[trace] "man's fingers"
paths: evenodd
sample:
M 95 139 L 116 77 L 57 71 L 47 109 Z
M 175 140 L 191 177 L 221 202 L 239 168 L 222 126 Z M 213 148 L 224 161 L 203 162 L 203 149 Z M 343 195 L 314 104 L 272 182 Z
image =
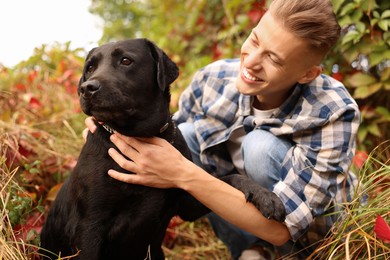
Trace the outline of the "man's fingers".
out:
M 96 131 L 97 127 L 94 122 L 93 117 L 87 117 L 85 120 L 85 124 L 91 133 L 94 133 Z
M 141 143 L 145 143 L 153 145 L 161 146 L 165 143 L 167 143 L 168 142 L 164 139 L 156 137 L 131 137 L 123 135 L 117 132 L 115 132 L 115 135 L 119 138 L 123 140 L 128 144 L 134 147 Z
M 116 149 L 112 148 L 111 147 L 108 151 L 108 153 L 111 157 L 120 167 L 124 169 L 132 172 L 136 172 L 136 165 L 134 162 L 134 161 L 129 160 L 120 154 Z M 130 147 L 126 147 L 126 151 L 122 151 L 123 153 L 131 159 L 131 155 L 135 153 L 136 153 L 136 151 Z M 130 151 L 133 150 L 133 152 Z
M 89 130 L 88 128 L 85 128 L 82 133 L 82 135 L 84 142 L 88 139 L 87 138 Z
M 138 142 L 139 142 L 136 138 L 119 135 L 116 133 L 112 135 L 111 134 L 110 139 L 117 148 L 124 154 L 130 158 L 133 158 L 130 156 L 138 155 L 134 153 L 137 152 L 137 148 L 136 147 Z
M 135 174 L 127 174 L 123 173 L 113 170 L 109 170 L 108 173 L 109 176 L 119 181 L 128 183 L 133 184 L 142 184 L 140 176 Z

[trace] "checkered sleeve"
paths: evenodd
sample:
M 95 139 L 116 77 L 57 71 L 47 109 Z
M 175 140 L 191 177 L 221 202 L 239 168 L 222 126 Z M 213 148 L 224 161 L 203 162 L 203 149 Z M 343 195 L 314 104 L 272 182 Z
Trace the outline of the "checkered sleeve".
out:
M 194 118 L 196 114 L 202 111 L 201 105 L 201 101 L 203 93 L 203 87 L 205 79 L 204 73 L 204 69 L 200 69 L 202 70 L 197 71 L 194 76 L 192 81 L 190 84 L 182 93 L 179 100 L 179 109 L 174 115 L 173 119 L 179 124 L 183 122 L 193 122 Z
M 216 61 L 210 64 L 196 72 L 191 83 L 182 93 L 179 100 L 179 110 L 175 113 L 174 118 L 178 123 L 187 122 L 194 122 L 208 114 L 208 117 L 223 118 L 227 116 L 227 113 L 232 113 L 225 108 L 227 107 L 221 106 L 220 101 L 230 92 L 225 89 L 227 85 L 232 82 L 236 75 L 239 67 L 239 59 L 228 59 Z M 227 96 L 227 106 L 238 106 L 235 104 L 236 100 L 233 97 Z M 236 98 L 237 94 L 237 90 L 230 94 Z M 213 125 L 213 122 L 206 122 L 209 124 Z
M 344 181 L 347 177 L 348 169 L 353 157 L 355 146 L 355 138 L 359 124 L 359 113 L 356 104 L 352 103 L 339 108 L 335 111 L 330 112 L 328 117 L 324 126 L 314 128 L 307 132 L 302 131 L 295 133 L 293 139 L 296 144 L 289 150 L 283 163 L 282 169 L 281 180 L 274 186 L 274 191 L 285 204 L 287 216 L 286 224 L 294 241 L 300 238 L 309 228 L 315 218 L 323 214 L 332 206 L 339 202 L 335 200 L 343 189 Z M 322 107 L 321 109 L 331 111 L 331 109 Z

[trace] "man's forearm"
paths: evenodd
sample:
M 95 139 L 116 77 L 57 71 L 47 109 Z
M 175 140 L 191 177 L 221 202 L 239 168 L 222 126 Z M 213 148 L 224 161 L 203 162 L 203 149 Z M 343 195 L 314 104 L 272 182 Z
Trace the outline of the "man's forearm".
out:
M 177 185 L 181 188 L 184 189 L 214 212 L 229 222 L 240 228 L 245 230 L 260 238 L 265 240 L 275 245 L 281 245 L 285 243 L 290 239 L 290 235 L 286 226 L 282 223 L 265 218 L 258 209 L 254 207 L 251 203 L 247 203 L 244 194 L 240 191 L 226 183 L 210 175 L 202 169 L 194 165 L 186 170 L 193 171 L 187 175 L 192 177 Z

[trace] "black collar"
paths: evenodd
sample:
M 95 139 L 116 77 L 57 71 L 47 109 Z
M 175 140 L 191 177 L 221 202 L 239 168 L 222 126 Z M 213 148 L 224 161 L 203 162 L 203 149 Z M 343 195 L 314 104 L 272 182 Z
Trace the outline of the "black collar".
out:
M 168 141 L 172 144 L 173 144 L 177 133 L 177 127 L 174 121 L 171 121 L 173 125 L 173 127 L 172 140 Z M 115 130 L 107 124 L 104 123 L 100 125 L 105 129 L 105 130 L 111 134 L 113 134 Z M 169 127 L 169 122 L 166 122 L 160 129 L 160 134 L 163 134 Z

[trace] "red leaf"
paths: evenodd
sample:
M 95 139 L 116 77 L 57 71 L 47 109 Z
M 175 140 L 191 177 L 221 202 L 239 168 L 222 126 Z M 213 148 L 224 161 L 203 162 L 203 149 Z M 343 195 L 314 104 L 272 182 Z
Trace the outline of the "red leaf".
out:
M 59 191 L 62 186 L 63 183 L 60 183 L 56 185 L 51 188 L 46 197 L 46 200 L 50 201 L 54 201 Z
M 42 105 L 40 101 L 36 98 L 35 97 L 31 97 L 29 103 L 30 108 L 33 109 L 38 109 L 42 107 Z
M 16 84 L 15 87 L 17 90 L 22 91 L 26 91 L 27 88 L 26 85 L 19 83 L 20 84 Z
M 27 77 L 29 83 L 32 83 L 38 74 L 38 72 L 34 70 L 32 71 L 30 71 L 28 75 L 28 79 Z
M 252 24 L 257 24 L 260 20 L 264 13 L 264 11 L 260 10 L 250 10 L 248 13 L 249 18 Z
M 27 158 L 31 156 L 35 156 L 36 154 L 32 146 L 26 141 L 21 139 L 20 141 L 19 139 L 19 144 L 18 151 L 23 157 Z
M 353 165 L 359 169 L 363 166 L 368 157 L 368 156 L 367 152 L 363 151 L 356 151 L 356 153 L 353 159 Z
M 260 20 L 266 11 L 264 7 L 265 1 L 261 1 L 263 2 L 256 2 L 252 4 L 252 8 L 251 9 L 247 14 L 252 24 L 253 25 L 257 24 Z
M 385 242 L 390 244 L 390 228 L 389 226 L 383 218 L 379 215 L 378 214 L 374 228 L 374 231 L 377 237 Z
M 181 217 L 176 216 L 171 219 L 171 220 L 166 231 L 163 242 L 165 246 L 172 249 L 176 241 L 177 235 L 177 234 L 174 229 L 176 226 L 180 225 L 185 222 L 180 218 Z
M 30 237 L 28 236 L 30 232 L 30 231 L 34 229 L 37 233 L 40 233 L 43 225 L 44 223 L 44 219 L 43 215 L 37 212 L 35 212 L 28 217 L 25 224 L 20 224 L 16 225 L 14 229 L 15 233 L 15 236 L 17 240 L 22 240 L 26 242 L 31 240 L 34 239 L 34 236 Z
M 341 73 L 337 72 L 335 73 L 334 74 L 333 72 L 332 77 L 339 81 L 342 81 L 343 79 L 343 75 Z
M 218 45 L 219 44 L 214 43 L 212 48 L 213 50 L 213 60 L 217 60 L 222 56 L 222 52 L 219 50 Z

